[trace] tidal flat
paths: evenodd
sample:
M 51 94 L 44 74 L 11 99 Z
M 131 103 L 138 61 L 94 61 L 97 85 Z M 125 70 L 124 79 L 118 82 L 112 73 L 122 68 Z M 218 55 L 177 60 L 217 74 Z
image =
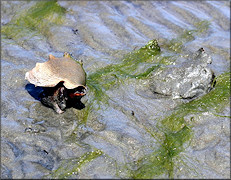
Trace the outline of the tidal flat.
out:
M 97 1 L 1 1 L 1 152 L 1 178 L 5 179 L 44 178 L 73 178 L 77 179 L 88 178 L 117 178 L 151 179 L 162 178 L 200 178 L 209 179 L 213 178 L 224 179 L 230 178 L 230 1 L 205 1 L 201 2 L 193 1 Z M 62 115 L 57 114 L 50 108 L 44 106 L 27 92 L 25 87 L 28 83 L 25 79 L 25 73 L 33 68 L 37 62 L 46 62 L 49 54 L 61 58 L 64 52 L 71 53 L 74 58 L 83 61 L 83 67 L 86 71 L 88 92 L 82 101 L 85 105 L 85 109 L 79 110 L 70 107 Z M 212 57 L 212 64 L 208 66 L 214 71 L 216 83 L 213 89 L 203 96 L 192 100 L 177 99 L 156 96 L 150 91 L 151 73 L 163 67 L 178 65 L 191 53 L 202 47 Z

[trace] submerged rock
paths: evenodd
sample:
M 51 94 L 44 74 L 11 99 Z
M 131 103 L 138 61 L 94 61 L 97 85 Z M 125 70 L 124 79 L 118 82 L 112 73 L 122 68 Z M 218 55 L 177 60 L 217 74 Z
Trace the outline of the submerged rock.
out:
M 161 68 L 152 74 L 150 86 L 152 92 L 163 95 L 170 96 L 174 98 L 194 98 L 200 96 L 209 92 L 213 87 L 213 81 L 215 76 L 213 71 L 207 65 L 212 63 L 211 57 L 207 54 L 203 48 L 201 48 L 191 56 L 184 62 L 181 65 L 177 66 Z

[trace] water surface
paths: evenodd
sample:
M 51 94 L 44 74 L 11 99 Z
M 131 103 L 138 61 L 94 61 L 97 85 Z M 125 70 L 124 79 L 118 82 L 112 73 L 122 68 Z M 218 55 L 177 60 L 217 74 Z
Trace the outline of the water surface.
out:
M 156 178 L 230 178 L 230 108 L 229 104 L 230 40 L 230 1 L 224 1 L 110 1 L 65 1 L 51 2 L 1 1 L 2 48 L 1 58 L 1 162 L 2 178 Z M 61 58 L 64 52 L 72 53 L 73 57 L 83 61 L 83 66 L 88 76 L 89 93 L 82 100 L 86 107 L 82 110 L 72 108 L 67 110 L 64 114 L 58 115 L 52 109 L 45 107 L 28 93 L 25 88 L 28 82 L 24 79 L 25 73 L 34 67 L 37 62 L 45 62 L 50 54 Z M 188 103 L 184 101 L 155 97 L 149 89 L 149 70 L 154 71 L 158 63 L 166 65 L 179 63 L 188 53 L 197 51 L 202 46 L 213 59 L 211 66 L 219 80 L 213 92 L 199 99 Z M 151 51 L 145 46 L 153 39 L 157 39 L 161 52 Z M 147 49 L 139 51 L 142 46 Z

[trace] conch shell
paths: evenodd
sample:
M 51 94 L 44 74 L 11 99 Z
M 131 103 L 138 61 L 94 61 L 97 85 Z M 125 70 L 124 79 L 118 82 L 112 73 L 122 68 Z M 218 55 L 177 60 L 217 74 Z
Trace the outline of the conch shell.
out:
M 63 85 L 68 89 L 73 89 L 82 86 L 86 89 L 85 84 L 86 86 L 86 74 L 83 68 L 81 63 L 71 58 L 70 54 L 69 54 L 65 52 L 63 57 L 61 58 L 57 58 L 52 55 L 49 55 L 49 59 L 47 62 L 41 63 L 36 63 L 36 66 L 30 71 L 25 74 L 25 79 L 36 86 L 47 87 L 52 87 L 56 86 L 59 82 L 63 82 Z

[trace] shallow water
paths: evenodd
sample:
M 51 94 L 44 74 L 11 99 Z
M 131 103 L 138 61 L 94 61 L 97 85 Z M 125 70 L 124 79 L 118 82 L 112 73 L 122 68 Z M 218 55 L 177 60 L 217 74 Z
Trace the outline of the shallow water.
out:
M 112 178 L 230 178 L 230 112 L 228 86 L 218 82 L 216 91 L 223 101 L 217 101 L 216 94 L 201 99 L 202 104 L 194 102 L 188 104 L 184 101 L 154 96 L 148 87 L 149 78 L 133 78 L 118 71 L 118 67 L 132 74 L 145 72 L 148 67 L 156 64 L 157 57 L 162 58 L 170 64 L 179 63 L 181 58 L 177 59 L 180 55 L 184 56 L 203 47 L 212 58 L 213 62 L 210 66 L 217 77 L 230 70 L 230 1 L 205 1 L 201 2 L 171 1 L 81 1 L 60 1 L 56 4 L 19 1 L 1 1 L 2 45 L 1 66 L 1 178 L 10 178 Z M 58 115 L 51 109 L 44 106 L 26 91 L 25 87 L 28 82 L 24 79 L 25 73 L 34 67 L 37 62 L 45 62 L 50 54 L 61 57 L 65 51 L 72 53 L 74 58 L 83 60 L 83 66 L 88 76 L 89 93 L 82 100 L 86 107 L 82 110 L 68 109 L 64 114 Z M 152 39 L 157 39 L 162 55 L 141 62 L 137 61 L 130 65 L 136 69 L 131 70 L 125 55 L 143 47 Z M 114 69 L 109 73 L 102 69 L 103 74 L 96 78 L 97 70 L 112 64 Z M 211 105 L 203 100 L 209 98 L 219 103 Z M 98 85 L 100 91 L 94 91 L 91 85 Z M 172 121 L 175 112 L 177 118 Z M 185 107 L 180 106 L 186 103 Z

